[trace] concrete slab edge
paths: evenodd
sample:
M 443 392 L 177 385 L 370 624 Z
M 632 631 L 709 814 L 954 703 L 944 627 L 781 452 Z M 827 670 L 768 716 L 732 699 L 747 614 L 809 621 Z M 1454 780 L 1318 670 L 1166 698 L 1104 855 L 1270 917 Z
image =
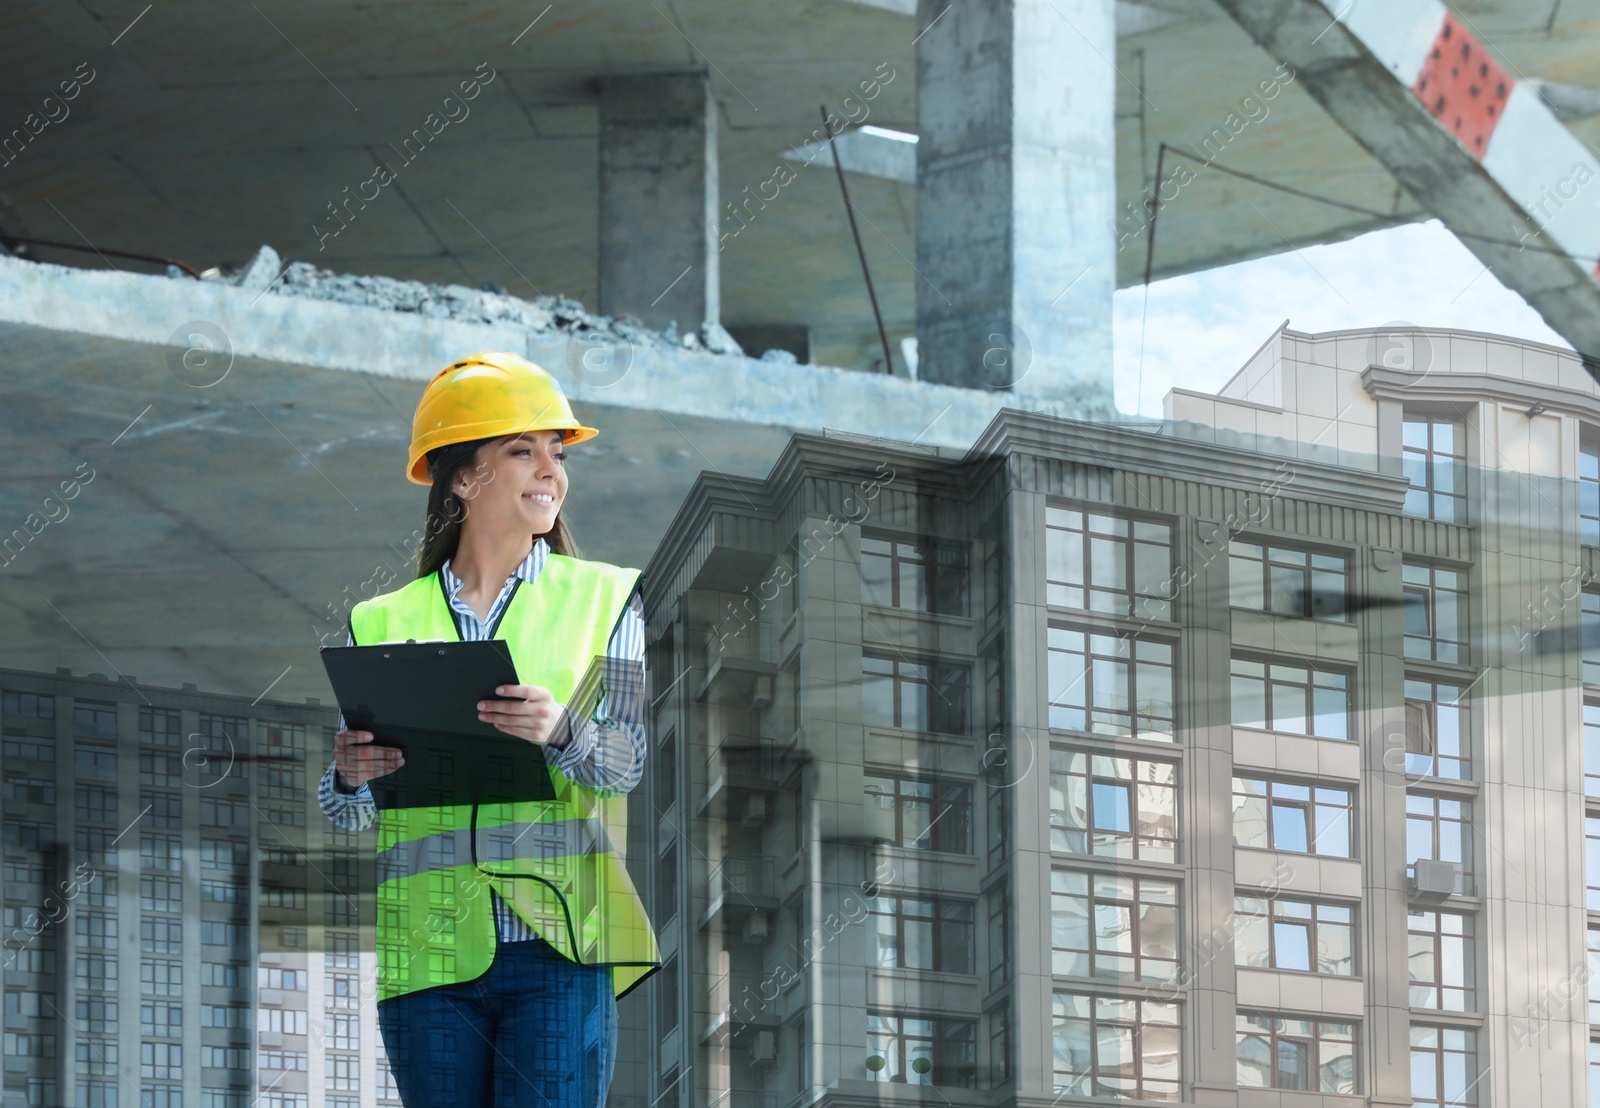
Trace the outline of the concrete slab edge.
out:
M 813 431 L 825 428 L 925 445 L 967 449 L 1002 406 L 1078 418 L 1105 414 L 1079 412 L 1065 401 L 912 381 L 833 367 L 765 362 L 750 358 L 637 344 L 603 331 L 536 330 L 512 324 L 471 323 L 241 288 L 225 283 L 59 266 L 0 255 L 0 321 L 173 347 L 175 359 L 188 346 L 191 323 L 206 322 L 222 331 L 233 355 L 425 382 L 442 367 L 470 352 L 499 349 L 522 353 L 557 376 L 573 402 Z

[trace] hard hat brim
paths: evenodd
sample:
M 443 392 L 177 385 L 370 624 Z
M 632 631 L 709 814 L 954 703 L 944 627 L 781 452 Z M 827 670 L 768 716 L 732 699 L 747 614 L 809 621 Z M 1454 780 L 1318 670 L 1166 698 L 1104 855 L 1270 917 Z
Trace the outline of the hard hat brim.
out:
M 599 436 L 598 429 L 578 424 L 571 424 L 549 427 L 529 427 L 505 419 L 464 427 L 458 427 L 433 435 L 426 435 L 413 443 L 407 474 L 408 481 L 422 485 L 432 485 L 428 475 L 427 454 L 435 449 L 461 442 L 503 437 L 539 431 L 559 430 L 564 432 L 563 445 L 580 443 Z

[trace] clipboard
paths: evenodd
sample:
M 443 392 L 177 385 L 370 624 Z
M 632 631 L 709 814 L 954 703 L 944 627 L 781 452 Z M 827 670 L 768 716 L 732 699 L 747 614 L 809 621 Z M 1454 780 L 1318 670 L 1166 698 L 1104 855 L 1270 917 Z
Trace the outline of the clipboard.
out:
M 348 729 L 373 732 L 373 744 L 400 748 L 407 763 L 395 772 L 372 780 L 368 786 L 381 809 L 556 799 L 543 750 L 478 718 L 477 701 L 506 699 L 495 694 L 497 686 L 521 683 L 504 639 L 474 641 L 433 641 L 322 648 L 320 654 Z

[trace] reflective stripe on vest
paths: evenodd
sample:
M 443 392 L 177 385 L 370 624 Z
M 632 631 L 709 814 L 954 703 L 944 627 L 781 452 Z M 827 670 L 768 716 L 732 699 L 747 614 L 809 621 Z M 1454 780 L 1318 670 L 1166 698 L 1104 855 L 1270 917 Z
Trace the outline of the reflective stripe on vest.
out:
M 488 889 L 498 895 L 541 937 L 565 957 L 584 964 L 611 966 L 615 993 L 620 996 L 652 972 L 660 961 L 655 935 L 622 860 L 626 845 L 626 796 L 604 797 L 571 781 L 551 765 L 556 800 L 389 810 L 381 814 L 378 860 L 378 998 L 382 1000 L 431 987 L 471 980 L 488 971 L 498 942 Z M 637 571 L 550 554 L 535 581 L 518 586 L 494 635 L 508 642 L 520 683 L 547 687 L 558 703 L 566 703 L 590 662 L 606 650 L 614 628 L 637 584 Z M 353 608 L 350 628 L 358 645 L 415 638 L 460 638 L 437 572 Z

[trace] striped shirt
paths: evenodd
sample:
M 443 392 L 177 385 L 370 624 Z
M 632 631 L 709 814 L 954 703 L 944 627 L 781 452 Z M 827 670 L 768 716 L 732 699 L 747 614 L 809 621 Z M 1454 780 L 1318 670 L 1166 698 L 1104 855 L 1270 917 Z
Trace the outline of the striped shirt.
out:
M 645 663 L 643 606 L 636 590 L 611 637 L 602 666 L 603 694 L 592 718 L 574 722 L 563 713 L 563 723 L 558 725 L 557 738 L 566 731 L 566 745 L 541 744 L 546 760 L 570 780 L 588 787 L 603 797 L 629 793 L 641 780 L 646 754 L 644 719 Z M 447 559 L 441 569 L 457 629 L 463 641 L 483 641 L 509 601 L 519 578 L 523 585 L 532 585 L 551 551 L 543 538 L 538 538 L 528 556 L 506 582 L 485 618 L 480 619 L 459 595 L 463 585 Z M 377 805 L 367 784 L 350 793 L 339 787 L 334 762 L 319 782 L 318 802 L 326 817 L 342 830 L 365 830 L 377 823 Z M 497 896 L 492 896 L 498 936 L 502 942 L 535 939 L 536 933 Z M 346 726 L 341 712 L 339 730 Z

